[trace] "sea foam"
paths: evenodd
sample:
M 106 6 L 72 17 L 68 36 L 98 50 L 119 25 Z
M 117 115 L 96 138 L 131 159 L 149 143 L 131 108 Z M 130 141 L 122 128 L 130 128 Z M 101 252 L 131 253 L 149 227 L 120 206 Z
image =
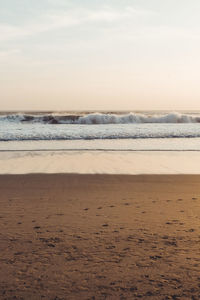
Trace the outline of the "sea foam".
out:
M 75 121 L 79 124 L 129 124 L 134 123 L 138 124 L 143 123 L 198 123 L 200 122 L 200 118 L 199 116 L 195 116 L 177 113 L 171 113 L 163 115 L 148 115 L 132 113 L 126 114 L 125 115 L 107 114 L 94 113 L 81 117 L 80 117 Z
M 135 113 L 131 112 L 126 114 L 102 113 L 77 114 L 51 113 L 37 114 L 21 113 L 0 115 L 0 122 L 25 123 L 31 123 L 54 124 L 84 124 L 88 125 L 95 124 L 131 124 L 154 123 L 200 123 L 200 115 L 196 115 L 179 113 L 175 112 L 164 114 L 147 114 Z

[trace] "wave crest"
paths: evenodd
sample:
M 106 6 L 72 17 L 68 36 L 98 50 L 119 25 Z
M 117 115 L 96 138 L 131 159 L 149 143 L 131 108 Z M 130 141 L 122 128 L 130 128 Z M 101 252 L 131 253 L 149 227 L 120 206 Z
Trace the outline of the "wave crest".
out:
M 200 116 L 198 115 L 176 113 L 176 112 L 165 114 L 155 114 L 149 115 L 130 112 L 126 114 L 101 113 L 92 113 L 83 115 L 69 114 L 51 114 L 47 113 L 45 114 L 27 114 L 29 113 L 21 114 L 8 114 L 0 116 L 0 121 L 12 122 L 23 123 L 31 123 L 54 124 L 107 124 L 131 124 L 154 123 L 200 123 Z
M 171 113 L 163 115 L 150 115 L 150 116 L 142 114 L 131 113 L 123 115 L 110 114 L 106 114 L 94 113 L 79 118 L 77 121 L 78 124 L 128 124 L 132 124 L 137 123 L 135 124 L 148 123 L 199 123 L 200 121 L 200 116 L 195 116 L 177 113 Z

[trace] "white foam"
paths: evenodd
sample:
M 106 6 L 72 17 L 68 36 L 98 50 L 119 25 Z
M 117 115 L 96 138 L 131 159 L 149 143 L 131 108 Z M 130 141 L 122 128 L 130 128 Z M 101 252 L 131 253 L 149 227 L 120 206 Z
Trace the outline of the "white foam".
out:
M 200 137 L 199 124 L 194 123 L 186 124 L 143 124 L 112 124 L 90 125 L 83 125 L 61 124 L 57 125 L 47 124 L 37 124 L 39 123 L 29 124 L 4 123 L 0 125 L 0 141 L 29 140 L 77 140 L 110 139 L 133 139 L 162 138 L 183 138 Z
M 130 124 L 153 123 L 200 123 L 200 115 L 174 112 L 161 114 L 149 114 L 147 113 L 143 114 L 130 112 L 126 114 L 102 113 L 78 114 L 67 114 L 59 113 L 31 114 L 26 113 L 6 114 L 0 116 L 0 121 L 8 122 L 23 123 L 31 123 L 54 124 L 101 124 Z
M 199 123 L 200 121 L 200 117 L 191 115 L 176 113 L 172 113 L 161 115 L 150 115 L 150 116 L 142 114 L 131 113 L 123 115 L 109 114 L 93 113 L 79 118 L 76 122 L 76 123 L 81 124 L 130 124 L 151 123 Z

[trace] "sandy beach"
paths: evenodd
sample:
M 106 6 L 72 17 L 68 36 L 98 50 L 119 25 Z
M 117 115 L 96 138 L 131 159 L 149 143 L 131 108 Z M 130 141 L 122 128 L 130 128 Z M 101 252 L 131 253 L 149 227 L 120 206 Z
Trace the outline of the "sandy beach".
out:
M 199 279 L 200 255 L 200 236 L 199 232 L 200 216 L 200 176 L 194 175 L 145 175 L 141 176 L 111 175 L 91 175 L 47 174 L 41 175 L 0 175 L 0 224 L 1 228 L 0 239 L 0 299 L 124 299 L 200 299 Z

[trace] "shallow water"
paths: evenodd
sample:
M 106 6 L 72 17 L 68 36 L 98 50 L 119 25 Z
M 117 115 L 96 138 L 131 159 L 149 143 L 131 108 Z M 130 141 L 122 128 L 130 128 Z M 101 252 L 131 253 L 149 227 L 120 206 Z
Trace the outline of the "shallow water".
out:
M 171 113 L 167 112 L 115 113 L 66 113 L 31 113 L 0 114 L 0 174 L 49 173 L 85 173 L 92 174 L 96 173 L 115 174 L 200 174 L 200 112 Z
M 12 151 L 0 152 L 0 174 L 16 174 L 39 173 L 69 173 L 92 174 L 200 174 L 200 152 L 188 151 L 128 151 L 56 151 Z

